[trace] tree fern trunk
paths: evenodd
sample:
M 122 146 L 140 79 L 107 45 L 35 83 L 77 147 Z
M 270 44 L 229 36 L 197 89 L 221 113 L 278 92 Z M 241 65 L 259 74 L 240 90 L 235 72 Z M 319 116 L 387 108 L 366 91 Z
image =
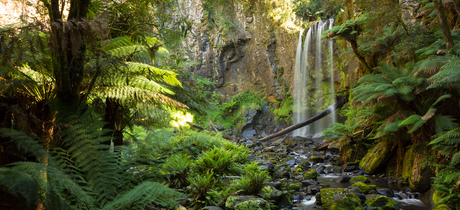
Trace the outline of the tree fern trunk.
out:
M 371 73 L 371 69 L 364 58 L 358 53 L 358 49 L 357 42 L 353 40 L 349 40 L 351 46 L 354 53 L 358 59 L 359 63 L 362 65 L 365 70 L 366 74 L 370 74 Z
M 113 131 L 107 134 L 111 136 L 115 146 L 123 145 L 123 137 L 121 127 L 116 125 L 122 125 L 123 123 L 123 107 L 117 101 L 113 99 L 107 98 L 106 101 L 105 116 L 104 118 L 107 123 L 104 127 L 105 129 L 109 129 Z M 110 141 L 106 143 L 110 144 Z
M 443 33 L 444 37 L 443 37 L 446 44 L 446 49 L 448 50 L 452 48 L 454 44 L 450 29 L 449 24 L 446 17 L 444 5 L 443 6 L 442 0 L 433 0 L 434 5 L 436 10 L 439 21 L 440 21 L 441 29 Z

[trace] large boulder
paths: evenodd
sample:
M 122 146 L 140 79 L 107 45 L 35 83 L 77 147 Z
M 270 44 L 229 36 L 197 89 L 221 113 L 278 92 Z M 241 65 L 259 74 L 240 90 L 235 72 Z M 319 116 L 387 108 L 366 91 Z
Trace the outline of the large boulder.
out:
M 360 204 L 360 198 L 349 189 L 339 188 L 328 188 L 326 189 L 321 189 L 320 194 L 321 198 L 321 202 L 326 210 L 355 210 L 362 209 L 361 205 Z
M 430 189 L 431 183 L 431 177 L 433 176 L 432 171 L 429 166 L 429 159 L 430 155 L 427 151 L 423 151 L 419 148 L 423 148 L 422 146 L 412 145 L 409 150 L 406 151 L 404 156 L 403 169 L 402 176 L 409 179 L 410 188 L 416 191 L 420 192 L 424 192 Z
M 387 142 L 383 141 L 376 145 L 371 149 L 368 152 L 360 162 L 359 165 L 364 171 L 367 174 L 374 174 L 379 168 L 383 168 L 390 158 L 391 156 L 391 148 L 392 148 Z
M 250 196 L 230 196 L 227 200 L 225 205 L 226 209 L 231 210 L 270 210 L 270 205 L 268 202 L 261 198 Z
M 372 199 L 366 200 L 365 204 L 369 207 L 380 207 L 381 209 L 388 210 L 392 210 L 397 209 L 398 205 L 396 201 L 388 197 L 382 195 L 371 198 Z

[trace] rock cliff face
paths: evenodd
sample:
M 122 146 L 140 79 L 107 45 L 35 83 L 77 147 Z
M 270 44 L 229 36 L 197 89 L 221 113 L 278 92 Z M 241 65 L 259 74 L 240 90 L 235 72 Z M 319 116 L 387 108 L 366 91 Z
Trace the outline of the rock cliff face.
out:
M 294 62 L 298 31 L 289 31 L 280 27 L 264 11 L 264 4 L 256 2 L 249 8 L 237 1 L 233 1 L 233 4 L 221 5 L 216 1 L 192 0 L 182 0 L 180 4 L 180 11 L 185 18 L 186 16 L 191 24 L 191 30 L 186 40 L 183 44 L 187 51 L 189 59 L 198 64 L 191 70 L 200 76 L 209 78 L 216 82 L 216 91 L 221 94 L 223 100 L 227 100 L 236 94 L 246 90 L 255 91 L 263 90 L 266 96 L 272 99 L 281 100 L 285 97 L 285 93 L 293 88 L 292 80 Z

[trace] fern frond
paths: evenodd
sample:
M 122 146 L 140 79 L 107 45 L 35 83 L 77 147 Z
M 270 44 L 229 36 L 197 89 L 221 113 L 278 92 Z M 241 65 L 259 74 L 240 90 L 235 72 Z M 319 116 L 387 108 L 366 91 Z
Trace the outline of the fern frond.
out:
M 177 74 L 175 72 L 168 70 L 157 68 L 147 64 L 134 62 L 126 62 L 128 68 L 130 72 L 137 73 L 141 73 L 143 74 L 148 73 L 149 75 L 147 77 L 157 81 L 160 81 L 166 84 L 173 86 L 181 86 L 181 85 L 180 81 L 176 78 Z
M 115 201 L 109 203 L 101 209 L 107 210 L 118 209 L 124 209 L 128 207 L 132 208 L 134 204 L 138 208 L 145 208 L 148 204 L 153 202 L 162 206 L 167 207 L 173 209 L 177 208 L 178 204 L 175 200 L 181 197 L 181 194 L 172 189 L 168 188 L 161 184 L 152 182 L 143 182 L 143 183 L 135 187 L 129 191 L 123 194 L 116 197 Z

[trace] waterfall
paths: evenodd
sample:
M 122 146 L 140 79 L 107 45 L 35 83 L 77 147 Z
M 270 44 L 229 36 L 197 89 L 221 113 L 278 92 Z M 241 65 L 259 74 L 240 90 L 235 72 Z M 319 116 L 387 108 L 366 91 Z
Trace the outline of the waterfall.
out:
M 310 27 L 302 43 L 303 31 L 300 32 L 296 55 L 294 74 L 294 91 L 293 95 L 294 99 L 293 118 L 295 124 L 302 122 L 319 113 L 329 106 L 335 103 L 334 88 L 334 80 L 333 76 L 334 72 L 333 58 L 334 54 L 333 41 L 329 40 L 326 44 L 320 37 L 323 32 L 333 27 L 334 19 L 318 22 L 314 26 Z M 324 130 L 330 123 L 336 122 L 335 111 L 329 116 L 324 118 L 308 126 L 298 129 L 293 132 L 293 136 L 313 136 L 318 134 Z

